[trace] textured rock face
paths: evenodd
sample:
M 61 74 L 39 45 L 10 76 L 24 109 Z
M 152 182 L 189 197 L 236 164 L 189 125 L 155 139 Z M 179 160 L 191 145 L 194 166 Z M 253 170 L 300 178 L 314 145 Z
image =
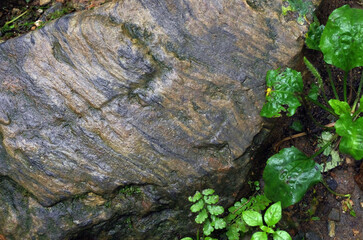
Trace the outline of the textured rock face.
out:
M 10 239 L 69 239 L 87 233 L 98 239 L 174 239 L 191 229 L 182 217 L 187 219 L 186 196 L 201 188 L 213 186 L 228 204 L 244 182 L 251 165 L 252 152 L 247 150 L 255 147 L 253 140 L 263 127 L 259 112 L 264 100 L 264 76 L 268 69 L 292 63 L 304 43 L 299 39 L 306 27 L 280 19 L 281 1 L 265 1 L 195 0 L 166 0 L 162 1 L 127 0 L 114 2 L 93 10 L 64 17 L 39 30 L 0 45 L 0 233 Z

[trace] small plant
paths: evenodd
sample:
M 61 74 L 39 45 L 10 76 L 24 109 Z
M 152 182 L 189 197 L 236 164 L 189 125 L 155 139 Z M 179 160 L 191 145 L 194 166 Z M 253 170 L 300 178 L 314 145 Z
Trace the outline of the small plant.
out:
M 276 224 L 281 220 L 282 212 L 281 202 L 277 202 L 269 207 L 266 211 L 263 218 L 261 213 L 256 211 L 250 210 L 244 211 L 242 215 L 244 220 L 246 224 L 252 227 L 259 227 L 262 231 L 256 232 L 252 235 L 251 240 L 268 240 L 268 234 L 272 234 L 274 240 L 291 240 L 291 236 L 285 231 L 281 230 L 274 230 Z M 266 225 L 263 224 L 263 220 L 265 221 Z
M 135 186 L 127 186 L 125 187 L 121 189 L 120 189 L 119 193 L 121 194 L 125 194 L 126 196 L 130 196 L 134 195 L 139 194 L 141 193 L 141 189 L 139 187 Z
M 311 1 L 309 0 L 285 0 L 283 1 L 287 3 L 287 6 L 282 6 L 282 15 L 286 15 L 289 12 L 297 12 L 299 15 L 297 21 L 299 24 L 303 24 L 305 19 L 306 22 L 308 22 L 306 16 L 308 13 L 312 12 L 312 10 L 314 7 Z
M 336 165 L 340 156 L 329 147 L 340 136 L 339 149 L 341 153 L 350 154 L 355 160 L 361 160 L 363 156 L 363 117 L 359 117 L 363 111 L 363 97 L 361 93 L 363 82 L 363 73 L 360 81 L 355 101 L 349 106 L 347 96 L 347 78 L 349 71 L 356 67 L 363 66 L 363 9 L 353 9 L 346 5 L 337 9 L 330 15 L 326 26 L 319 26 L 317 19 L 310 27 L 306 41 L 307 47 L 323 52 L 325 62 L 339 68 L 344 71 L 343 86 L 343 100 L 340 100 L 329 67 L 328 69 L 330 83 L 335 99 L 329 99 L 325 94 L 323 80 L 316 68 L 304 57 L 304 61 L 307 67 L 316 79 L 316 83 L 311 88 L 307 95 L 303 94 L 303 84 L 301 73 L 288 68 L 284 72 L 279 69 L 268 71 L 266 77 L 266 84 L 268 88 L 268 94 L 266 94 L 266 102 L 261 111 L 261 117 L 280 117 L 282 112 L 287 112 L 287 117 L 295 114 L 297 108 L 304 105 L 308 111 L 310 104 L 314 104 L 331 114 L 336 120 L 333 128 L 328 128 L 319 123 L 310 115 L 313 122 L 328 131 L 329 138 L 325 138 L 320 150 L 312 156 L 307 156 L 295 147 L 285 148 L 268 159 L 263 176 L 265 183 L 265 195 L 274 202 L 281 201 L 282 207 L 286 207 L 299 202 L 307 190 L 316 183 L 321 182 L 327 187 L 321 175 L 322 167 L 313 160 L 322 153 L 334 155 Z M 340 196 L 350 197 L 350 195 L 336 194 Z M 334 192 L 328 188 L 329 191 Z

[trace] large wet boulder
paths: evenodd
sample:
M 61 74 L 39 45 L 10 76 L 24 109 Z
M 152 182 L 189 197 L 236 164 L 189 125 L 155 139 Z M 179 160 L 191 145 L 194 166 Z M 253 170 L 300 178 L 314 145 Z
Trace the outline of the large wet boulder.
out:
M 259 112 L 264 101 L 264 77 L 268 69 L 294 64 L 303 45 L 302 36 L 307 26 L 300 26 L 294 21 L 285 21 L 281 16 L 281 1 L 179 0 L 146 1 L 124 0 L 111 3 L 90 11 L 81 12 L 61 18 L 39 30 L 1 44 L 0 50 L 0 234 L 9 239 L 65 239 L 80 238 L 84 235 L 94 239 L 175 239 L 193 230 L 191 218 L 188 214 L 187 196 L 202 188 L 213 186 L 221 196 L 224 204 L 230 204 L 246 182 L 256 151 L 266 136 Z

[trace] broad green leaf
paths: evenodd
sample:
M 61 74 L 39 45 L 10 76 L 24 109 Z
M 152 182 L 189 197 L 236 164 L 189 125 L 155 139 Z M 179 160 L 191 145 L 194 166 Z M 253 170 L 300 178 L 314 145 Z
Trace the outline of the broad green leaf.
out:
M 227 232 L 226 233 L 226 234 L 228 238 L 228 240 L 239 240 L 240 234 L 239 235 L 239 230 L 236 225 L 237 224 L 234 224 L 229 227 Z
M 310 91 L 309 89 L 308 97 L 313 100 L 317 100 L 319 95 L 319 86 L 315 84 L 312 84 Z
M 256 232 L 252 235 L 251 240 L 267 240 L 268 238 L 267 239 L 267 234 L 264 232 Z
M 191 202 L 195 202 L 201 199 L 202 195 L 199 191 L 197 191 L 192 198 L 191 196 L 187 199 Z
M 329 64 L 331 64 L 345 71 L 348 71 L 356 67 L 363 66 L 363 9 L 350 8 L 349 5 L 345 5 L 333 11 L 329 17 L 327 24 L 322 34 L 319 46 L 324 55 L 324 60 Z
M 208 217 L 208 214 L 206 209 L 204 209 L 196 216 L 195 221 L 196 223 L 200 224 L 204 222 Z
M 320 50 L 319 46 L 322 33 L 324 29 L 324 25 L 320 25 L 319 21 L 316 18 L 314 22 L 310 24 L 309 29 L 305 36 L 306 37 L 305 42 L 306 46 L 310 49 L 316 50 L 320 51 Z
M 296 93 L 301 93 L 303 89 L 303 83 L 301 73 L 288 68 L 283 72 L 281 74 L 279 69 L 275 70 L 271 70 L 267 72 L 266 79 L 266 83 L 267 87 L 272 90 L 266 95 L 266 102 L 263 107 L 261 111 L 261 116 L 270 118 L 273 117 L 277 117 L 281 116 L 281 111 L 288 111 L 287 115 L 291 116 L 295 114 L 297 108 L 301 105 L 297 96 L 296 97 Z M 285 106 L 289 106 L 286 110 Z
M 360 99 L 360 106 L 358 110 L 358 111 L 363 112 L 363 95 Z
M 223 213 L 224 212 L 224 208 L 221 206 L 212 206 L 208 205 L 207 208 L 210 213 L 210 214 L 214 215 L 218 215 Z
M 279 230 L 280 231 L 275 231 L 275 233 L 273 235 L 273 240 L 292 240 L 291 236 L 285 231 Z
M 207 238 L 204 238 L 204 240 L 219 240 L 214 238 L 209 237 L 205 237 Z
M 226 223 L 224 219 L 213 216 L 212 215 L 213 219 L 213 225 L 215 229 L 224 229 L 226 227 Z
M 184 237 L 186 238 L 182 238 L 181 240 L 194 240 L 190 237 Z
M 204 203 L 202 199 L 200 199 L 197 203 L 193 204 L 190 209 L 192 212 L 197 212 L 201 210 L 202 208 L 203 210 L 204 204 Z
M 203 233 L 207 236 L 209 236 L 214 230 L 214 229 L 210 221 L 208 220 L 204 223 L 203 228 Z
M 274 233 L 275 231 L 271 228 L 263 225 L 259 227 L 261 228 L 260 229 L 267 233 Z
M 202 191 L 202 194 L 206 196 L 207 195 L 212 195 L 215 191 L 212 189 L 206 189 Z
M 347 102 L 334 99 L 330 99 L 332 100 L 329 100 L 329 104 L 333 109 L 336 114 L 340 116 L 340 115 L 345 114 L 350 114 L 351 110 L 351 109 L 348 103 Z
M 210 196 L 204 196 L 204 200 L 206 204 L 216 204 L 219 200 L 219 196 L 217 195 L 214 195 Z
M 270 206 L 266 211 L 264 216 L 264 220 L 268 226 L 272 226 L 276 224 L 280 221 L 282 212 L 281 203 L 282 202 L 277 202 Z
M 255 211 L 247 210 L 242 213 L 243 220 L 245 221 L 247 225 L 252 226 L 258 226 L 263 225 L 263 222 L 261 213 Z
M 316 183 L 322 180 L 322 177 L 320 171 L 320 166 L 295 147 L 283 149 L 278 153 L 269 158 L 263 174 L 263 178 L 265 182 L 265 188 L 264 190 L 267 198 L 276 202 L 281 201 L 282 207 L 284 208 L 294 204 L 300 201 L 307 190 Z
M 349 114 L 342 114 L 335 125 L 336 131 L 338 135 L 342 136 L 342 138 L 339 146 L 339 150 L 343 153 L 349 154 L 356 160 L 361 160 L 363 157 L 363 117 L 358 118 L 355 122 Z

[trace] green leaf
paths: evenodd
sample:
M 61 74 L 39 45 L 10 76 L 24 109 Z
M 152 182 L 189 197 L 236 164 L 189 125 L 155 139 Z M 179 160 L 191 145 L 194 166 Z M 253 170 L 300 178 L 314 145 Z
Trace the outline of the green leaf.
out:
M 197 212 L 201 210 L 202 208 L 203 210 L 204 204 L 204 203 L 202 199 L 200 200 L 196 203 L 191 206 L 190 210 L 193 212 Z
M 224 212 L 224 208 L 221 206 L 212 206 L 208 205 L 207 208 L 210 213 L 210 214 L 214 215 L 218 215 L 223 213 Z
M 345 71 L 348 71 L 356 67 L 363 66 L 363 9 L 350 8 L 349 5 L 345 5 L 333 11 L 329 18 L 320 40 L 320 44 L 319 46 L 324 55 L 324 60 L 329 64 L 331 64 Z
M 196 223 L 200 224 L 204 222 L 208 217 L 208 214 L 206 209 L 204 209 L 196 216 L 195 221 Z
M 219 200 L 219 196 L 217 195 L 214 195 L 210 196 L 204 196 L 204 200 L 206 204 L 216 204 Z
M 276 231 L 273 235 L 273 240 L 292 240 L 291 236 L 285 231 L 279 230 L 280 231 Z
M 363 112 L 363 95 L 360 99 L 360 106 L 358 110 L 359 112 Z
M 245 221 L 247 225 L 252 226 L 258 226 L 263 225 L 262 217 L 261 213 L 255 211 L 247 210 L 242 213 L 243 220 Z
M 281 202 L 277 202 L 269 207 L 266 211 L 264 216 L 264 220 L 268 226 L 272 226 L 276 224 L 280 221 L 282 212 Z
M 332 100 L 329 100 L 329 104 L 333 109 L 336 114 L 340 116 L 340 115 L 345 114 L 350 114 L 351 110 L 351 109 L 348 103 L 347 102 L 334 99 L 330 99 Z
M 301 132 L 303 130 L 303 126 L 301 122 L 302 121 L 297 121 L 299 120 L 295 121 L 291 124 L 290 128 L 298 132 Z
M 190 237 L 184 237 L 186 238 L 182 238 L 181 240 L 194 240 Z
M 212 195 L 215 191 L 212 189 L 206 189 L 202 191 L 202 194 L 206 196 L 208 195 Z
M 317 100 L 319 95 L 319 86 L 313 83 L 310 90 L 309 89 L 308 97 L 313 100 Z
M 251 240 L 267 240 L 268 238 L 267 239 L 267 234 L 264 232 L 256 232 L 252 235 Z
M 273 117 L 279 117 L 281 111 L 288 111 L 287 115 L 291 116 L 295 114 L 297 108 L 301 105 L 298 98 L 297 99 L 296 93 L 301 93 L 303 89 L 303 83 L 301 73 L 288 68 L 283 72 L 281 74 L 279 69 L 275 70 L 271 70 L 267 72 L 266 79 L 266 83 L 267 87 L 272 90 L 266 95 L 266 102 L 263 107 L 261 111 L 261 116 L 270 118 Z M 284 108 L 288 105 L 288 109 Z
M 187 199 L 191 202 L 195 202 L 201 199 L 202 195 L 199 191 L 197 191 L 192 198 L 191 196 Z
M 265 210 L 266 208 L 271 202 L 265 195 L 258 195 L 252 198 L 251 197 L 251 202 L 254 204 L 251 206 L 251 210 L 258 211 L 258 212 L 261 211 Z
M 204 240 L 219 240 L 214 238 L 209 237 L 205 237 L 207 238 L 204 238 Z
M 337 134 L 342 137 L 339 147 L 339 150 L 343 153 L 349 154 L 356 160 L 361 160 L 363 157 L 363 117 L 358 118 L 355 122 L 349 114 L 343 114 L 336 123 L 335 126 Z
M 274 233 L 275 231 L 271 228 L 263 225 L 259 227 L 261 228 L 260 229 L 267 233 Z
M 213 219 L 212 217 L 213 221 L 213 224 L 211 225 L 213 225 L 215 229 L 224 229 L 226 227 L 226 223 L 224 219 L 213 216 L 212 215 Z
M 234 225 L 231 225 L 226 233 L 226 234 L 228 238 L 228 240 L 239 240 L 240 234 L 239 235 L 239 230 L 236 225 L 237 224 L 232 224 Z
M 285 15 L 288 11 L 297 12 L 299 13 L 299 17 L 298 17 L 297 21 L 299 24 L 303 24 L 304 22 L 304 18 L 306 18 L 306 14 L 313 12 L 314 8 L 314 7 L 311 1 L 297 0 L 287 0 L 287 1 L 289 5 L 288 7 L 282 7 L 282 14 Z
M 309 29 L 305 36 L 306 37 L 305 42 L 306 46 L 310 49 L 316 50 L 320 51 L 320 50 L 319 46 L 322 33 L 324 29 L 324 25 L 320 25 L 319 21 L 316 18 L 314 22 L 310 24 Z
M 208 220 L 204 223 L 203 228 L 203 233 L 207 236 L 209 236 L 214 230 L 214 229 L 210 221 Z
M 320 171 L 320 166 L 311 159 L 294 147 L 282 149 L 279 153 L 269 158 L 263 174 L 263 178 L 265 182 L 265 193 L 268 199 L 276 202 L 281 201 L 282 206 L 284 208 L 299 202 L 307 190 L 316 183 L 322 180 L 322 177 Z

